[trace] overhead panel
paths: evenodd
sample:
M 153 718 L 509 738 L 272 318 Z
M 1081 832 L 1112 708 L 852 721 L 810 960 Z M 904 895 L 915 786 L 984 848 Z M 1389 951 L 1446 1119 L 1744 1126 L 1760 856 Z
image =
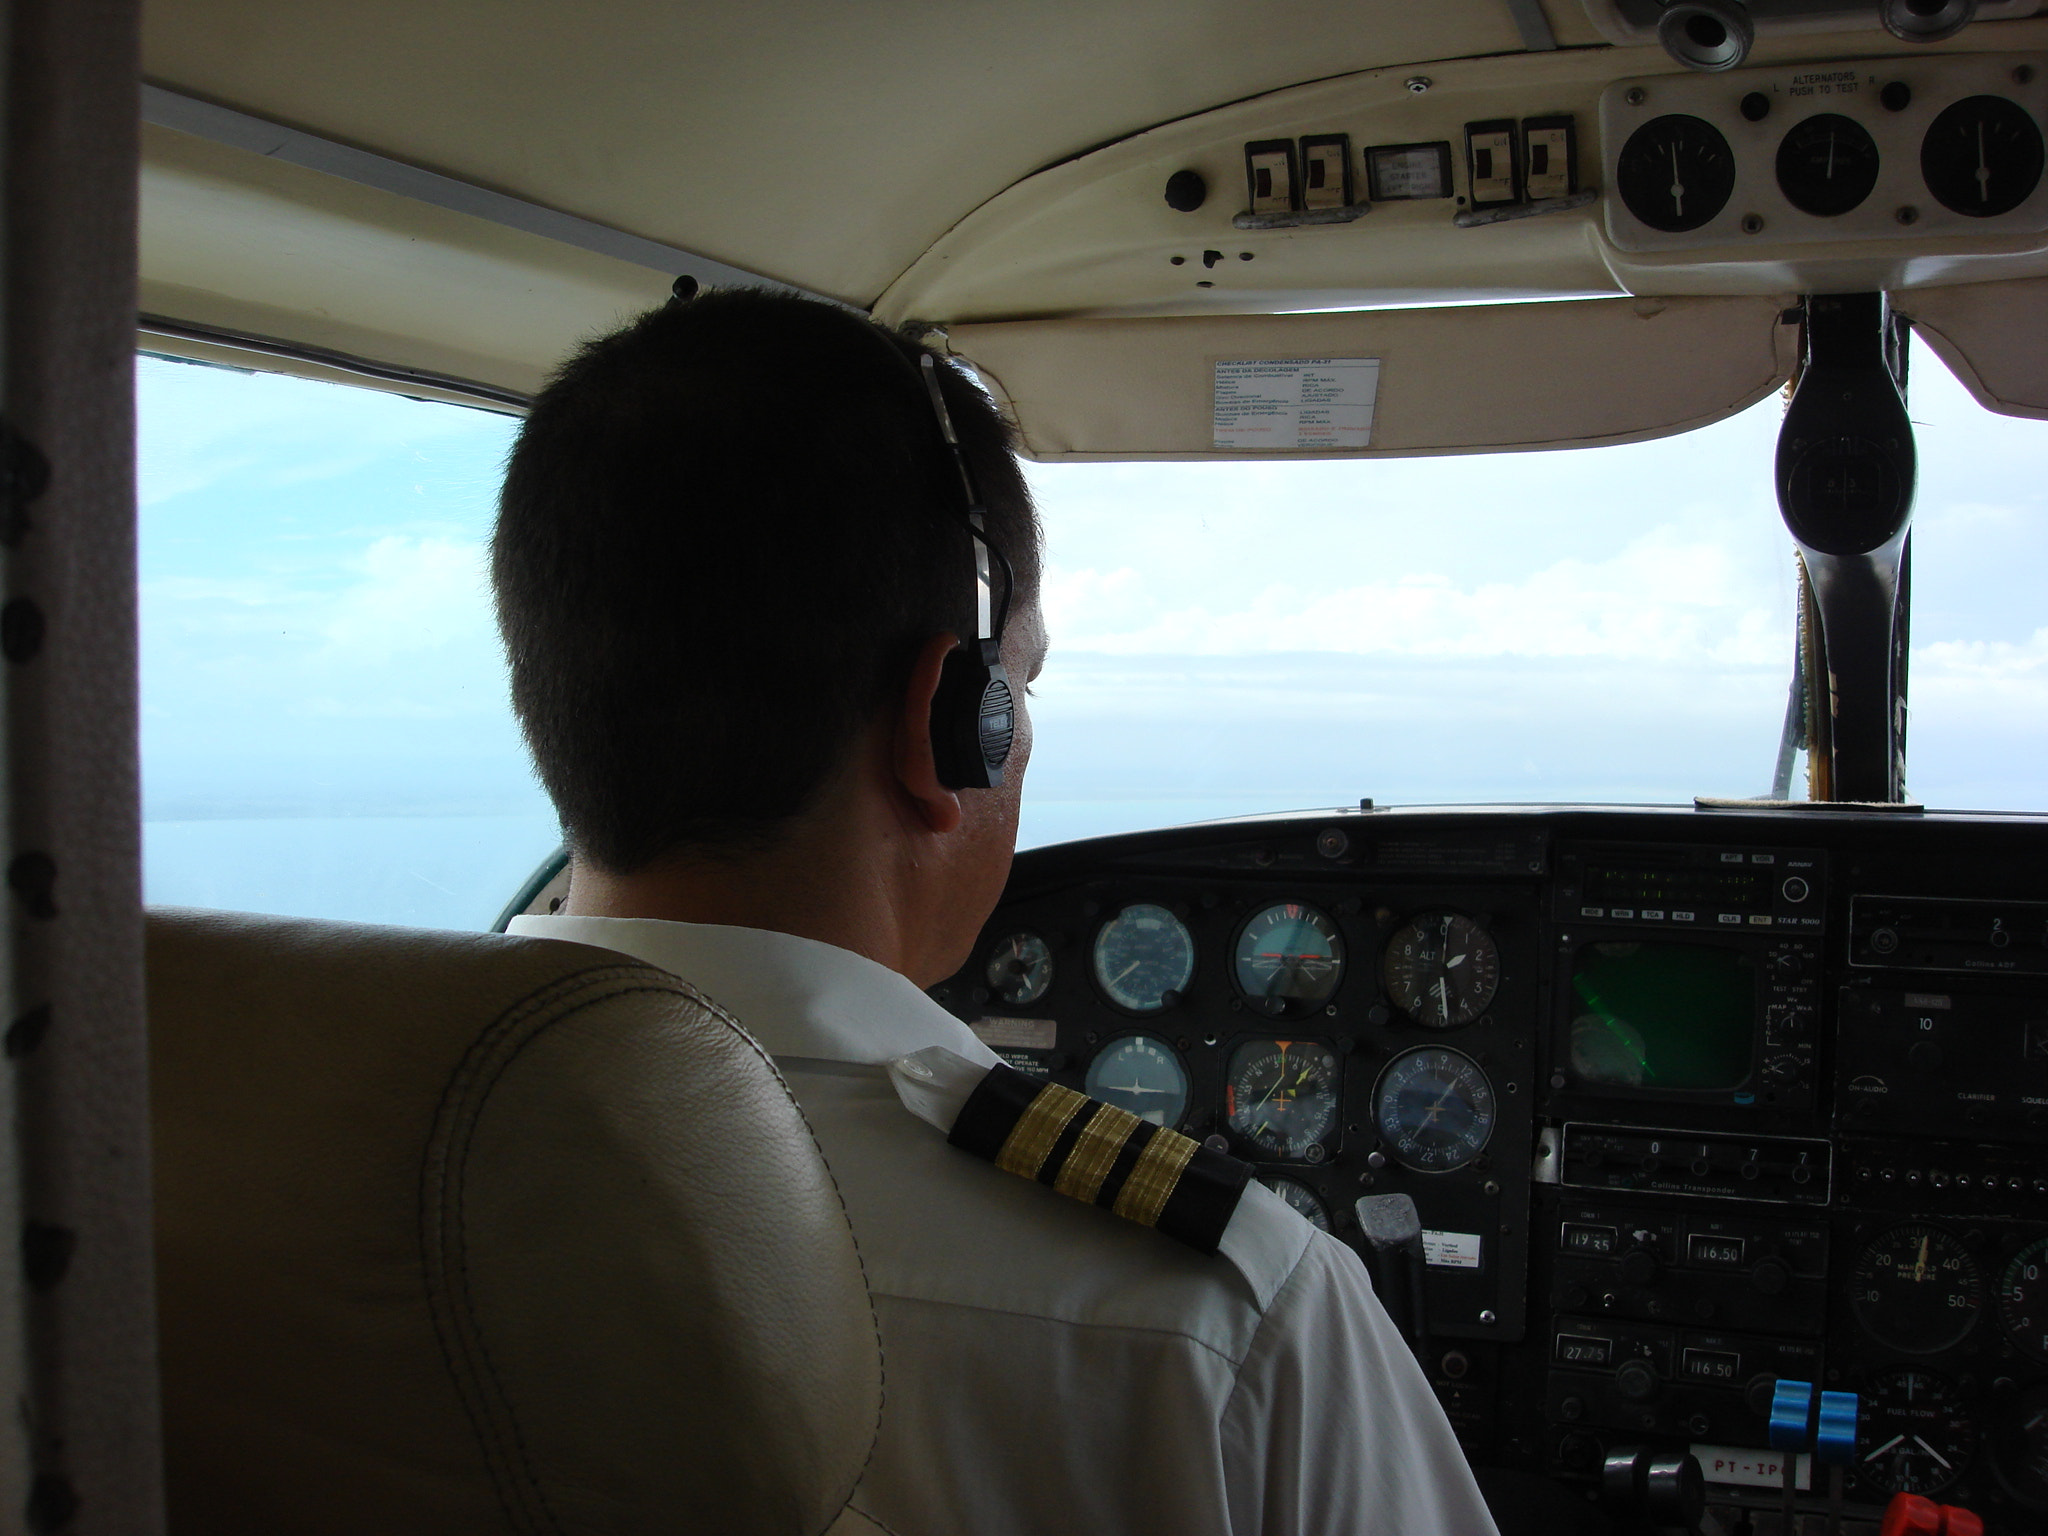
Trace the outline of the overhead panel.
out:
M 1701 427 L 1741 410 L 1784 383 L 1796 355 L 1796 330 L 1781 321 L 1787 297 L 1658 300 L 1613 299 L 1344 313 L 1038 321 L 958 325 L 947 332 L 951 350 L 972 362 L 1018 421 L 1027 455 L 1040 461 L 1339 458 L 1536 450 L 1643 440 Z

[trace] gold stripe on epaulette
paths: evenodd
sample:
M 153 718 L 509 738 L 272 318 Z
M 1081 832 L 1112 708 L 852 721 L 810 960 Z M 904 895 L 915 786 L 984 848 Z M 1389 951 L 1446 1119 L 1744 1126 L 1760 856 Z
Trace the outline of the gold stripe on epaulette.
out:
M 1113 1213 L 1146 1226 L 1155 1226 L 1198 1147 L 1194 1140 L 1176 1132 L 1162 1130 L 1148 1143 L 1114 1203 Z
M 1060 1193 L 1091 1203 L 1097 1198 L 1104 1180 L 1119 1154 L 1140 1122 L 1137 1116 L 1119 1107 L 1101 1103 L 1084 1126 L 1063 1164 L 1053 1186 Z
M 1081 1107 L 1091 1102 L 1084 1094 L 1058 1084 L 1047 1084 L 1030 1103 L 1006 1138 L 996 1159 L 997 1167 L 1028 1179 L 1036 1179 L 1046 1159 L 1068 1124 Z

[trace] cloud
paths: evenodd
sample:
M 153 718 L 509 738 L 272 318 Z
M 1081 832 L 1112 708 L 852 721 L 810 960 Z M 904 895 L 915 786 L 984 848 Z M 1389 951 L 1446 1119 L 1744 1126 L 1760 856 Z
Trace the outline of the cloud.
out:
M 1225 582 L 1191 603 L 1128 565 L 1108 570 L 1049 565 L 1044 600 L 1056 647 L 1108 654 L 1248 655 L 1313 651 L 1375 656 L 1606 658 L 1745 666 L 1790 663 L 1792 625 L 1789 573 L 1774 588 L 1722 545 L 1663 526 L 1604 559 L 1572 557 L 1554 561 L 1519 580 L 1463 580 L 1439 570 L 1344 584 L 1340 567 L 1296 583 L 1272 582 L 1255 591 L 1233 594 Z

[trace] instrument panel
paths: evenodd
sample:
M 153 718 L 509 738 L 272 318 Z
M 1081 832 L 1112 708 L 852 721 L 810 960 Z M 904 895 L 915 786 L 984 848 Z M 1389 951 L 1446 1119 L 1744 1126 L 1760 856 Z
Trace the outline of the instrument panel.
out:
M 1607 233 L 1618 250 L 1647 253 L 1766 241 L 1772 244 L 1957 235 L 2037 235 L 2048 228 L 2048 138 L 2048 60 L 2035 55 L 1922 57 L 1849 60 L 1637 79 L 1608 86 L 1599 105 L 1603 148 L 1614 196 L 1606 205 Z
M 1779 1506 L 1764 1422 L 1780 1375 L 1860 1395 L 1857 1454 L 1844 1489 L 1849 1513 L 1870 1520 L 1894 1491 L 1935 1494 L 1984 1514 L 1993 1533 L 2038 1529 L 2048 1514 L 2048 971 L 2048 820 L 1944 815 L 1567 809 L 1324 813 L 1139 834 L 1024 852 L 972 961 L 933 993 L 1018 1068 L 1067 1083 L 1238 1156 L 1304 1217 L 1366 1253 L 1359 1198 L 1409 1194 L 1424 1226 L 1427 1371 L 1485 1486 L 1564 1491 L 1581 1530 L 1605 1459 L 1619 1449 L 1691 1450 L 1728 1525 Z

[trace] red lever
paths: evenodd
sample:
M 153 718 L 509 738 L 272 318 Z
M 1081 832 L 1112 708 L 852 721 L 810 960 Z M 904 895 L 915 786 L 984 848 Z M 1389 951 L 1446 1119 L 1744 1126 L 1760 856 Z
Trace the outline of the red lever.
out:
M 1930 1499 L 1902 1491 L 1893 1497 L 1886 1509 L 1879 1536 L 1983 1536 L 1984 1527 L 1980 1516 L 1960 1507 L 1938 1505 Z

